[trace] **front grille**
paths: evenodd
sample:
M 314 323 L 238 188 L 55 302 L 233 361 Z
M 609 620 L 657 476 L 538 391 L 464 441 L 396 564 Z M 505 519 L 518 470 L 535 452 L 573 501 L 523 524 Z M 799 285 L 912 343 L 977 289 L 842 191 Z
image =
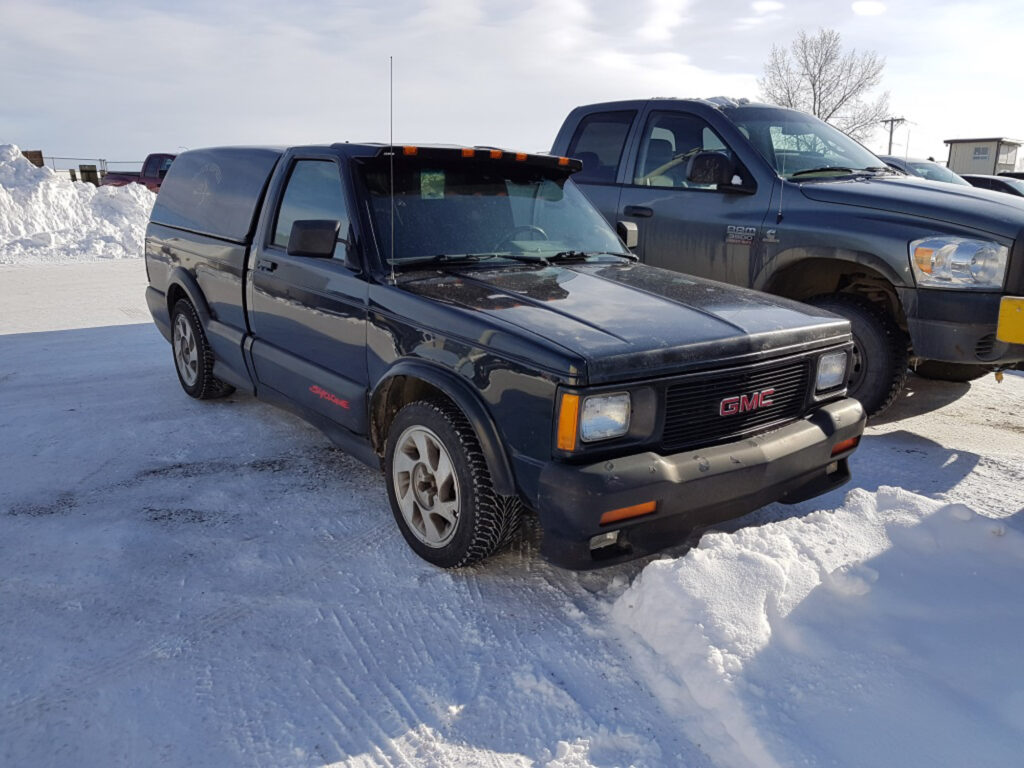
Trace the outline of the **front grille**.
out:
M 668 386 L 666 394 L 666 410 L 662 441 L 663 451 L 676 451 L 695 446 L 708 446 L 769 430 L 785 422 L 800 417 L 803 413 L 809 385 L 810 362 L 807 358 L 774 365 L 748 367 L 720 373 L 708 373 Z M 775 390 L 771 397 L 771 404 L 726 416 L 720 415 L 721 404 L 724 398 L 747 396 L 770 388 Z

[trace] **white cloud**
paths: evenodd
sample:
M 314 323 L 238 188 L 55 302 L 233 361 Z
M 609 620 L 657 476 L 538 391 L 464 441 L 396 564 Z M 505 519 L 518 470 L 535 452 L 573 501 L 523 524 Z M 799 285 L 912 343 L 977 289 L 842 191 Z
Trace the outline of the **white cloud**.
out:
M 886 13 L 886 7 L 884 3 L 873 0 L 859 0 L 852 3 L 851 8 L 856 15 L 861 16 L 876 16 Z
M 638 30 L 637 35 L 644 39 L 654 41 L 666 41 L 671 40 L 675 29 L 682 24 L 685 19 L 685 10 L 689 4 L 689 0 L 649 0 L 650 12 L 643 27 Z
M 757 0 L 751 4 L 752 10 L 757 14 L 766 14 L 781 11 L 785 6 L 782 2 L 778 2 L 775 0 Z

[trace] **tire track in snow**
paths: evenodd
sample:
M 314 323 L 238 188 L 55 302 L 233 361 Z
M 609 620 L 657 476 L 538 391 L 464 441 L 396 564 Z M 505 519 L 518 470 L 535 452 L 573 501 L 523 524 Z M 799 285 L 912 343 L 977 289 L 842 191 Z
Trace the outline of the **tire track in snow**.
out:
M 76 690 L 92 688 L 117 672 L 126 670 L 139 662 L 172 655 L 182 645 L 195 643 L 241 620 L 259 609 L 258 603 L 252 603 L 225 607 L 208 613 L 195 620 L 192 629 L 172 638 L 150 643 L 143 643 L 109 657 L 101 657 L 58 676 L 46 685 L 42 691 L 8 701 L 3 708 L 0 723 L 0 735 L 11 732 L 33 712 L 42 713 L 46 711 L 48 703 L 55 695 L 67 695 Z M 393 522 L 389 517 L 385 522 L 378 522 L 353 537 L 346 536 L 342 541 L 327 546 L 319 537 L 313 539 L 331 556 L 312 571 L 298 571 L 280 582 L 275 595 L 287 595 L 337 570 L 336 559 L 376 543 L 390 533 L 395 534 Z

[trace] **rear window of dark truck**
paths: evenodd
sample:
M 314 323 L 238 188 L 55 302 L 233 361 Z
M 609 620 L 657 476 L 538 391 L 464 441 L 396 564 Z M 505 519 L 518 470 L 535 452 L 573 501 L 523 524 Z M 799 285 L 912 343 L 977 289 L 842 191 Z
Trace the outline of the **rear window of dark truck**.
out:
M 251 238 L 264 189 L 282 151 L 268 148 L 214 148 L 186 152 L 178 156 L 168 171 L 151 215 L 151 222 L 246 244 Z

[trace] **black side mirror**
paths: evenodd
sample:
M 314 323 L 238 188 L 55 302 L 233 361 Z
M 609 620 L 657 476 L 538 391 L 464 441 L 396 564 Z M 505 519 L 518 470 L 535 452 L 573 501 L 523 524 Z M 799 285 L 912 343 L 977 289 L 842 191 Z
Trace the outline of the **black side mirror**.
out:
M 699 152 L 689 159 L 687 165 L 687 181 L 696 184 L 716 185 L 719 191 L 749 194 L 756 193 L 756 185 L 744 182 L 733 160 L 722 152 Z
M 692 183 L 725 186 L 731 185 L 734 170 L 734 165 L 727 156 L 719 152 L 698 152 L 688 160 L 687 169 L 687 181 Z
M 336 220 L 300 220 L 294 222 L 290 234 L 287 249 L 289 255 L 309 257 L 328 258 L 333 257 L 338 238 L 340 227 L 340 222 Z

